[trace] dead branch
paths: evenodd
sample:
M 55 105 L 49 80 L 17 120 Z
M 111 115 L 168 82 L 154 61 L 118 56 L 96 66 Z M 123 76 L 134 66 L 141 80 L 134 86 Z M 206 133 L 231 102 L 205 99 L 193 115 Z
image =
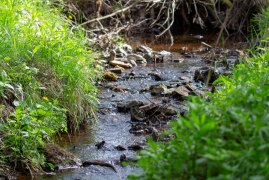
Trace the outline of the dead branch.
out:
M 114 16 L 118 14 L 122 13 L 130 9 L 139 3 L 139 1 L 136 1 L 136 2 L 125 8 L 119 10 L 115 12 L 105 16 L 90 20 L 85 22 L 81 24 L 80 25 L 80 26 L 84 26 L 85 25 L 96 21 L 100 21 Z

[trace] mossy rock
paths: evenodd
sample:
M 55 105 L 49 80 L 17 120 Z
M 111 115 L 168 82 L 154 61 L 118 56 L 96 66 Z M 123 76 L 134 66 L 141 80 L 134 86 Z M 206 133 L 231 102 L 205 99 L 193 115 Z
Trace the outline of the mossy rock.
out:
M 48 163 L 54 164 L 55 166 L 59 168 L 60 167 L 66 168 L 72 166 L 81 166 L 81 164 L 82 164 L 80 159 L 70 152 L 64 149 L 58 145 L 56 144 L 47 144 L 44 149 L 45 152 L 44 153 L 46 157 Z
M 107 71 L 103 72 L 103 78 L 108 81 L 117 81 L 118 77 L 115 73 Z

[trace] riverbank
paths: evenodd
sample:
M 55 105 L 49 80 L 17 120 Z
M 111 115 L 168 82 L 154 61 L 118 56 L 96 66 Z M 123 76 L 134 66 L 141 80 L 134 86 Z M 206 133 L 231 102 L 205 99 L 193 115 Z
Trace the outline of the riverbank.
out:
M 8 0 L 4 0 L 0 2 L 1 15 L 0 13 L 0 36 L 1 40 L 0 53 L 0 64 L 1 68 L 0 81 L 0 174 L 5 174 L 14 171 L 21 171 L 33 174 L 38 173 L 46 169 L 53 169 L 55 165 L 51 162 L 48 162 L 45 156 L 46 144 L 51 141 L 54 135 L 61 132 L 72 132 L 77 130 L 80 124 L 87 119 L 92 120 L 93 111 L 95 107 L 97 90 L 94 84 L 98 75 L 98 70 L 95 66 L 93 53 L 88 50 L 88 41 L 85 37 L 85 33 L 82 29 L 72 25 L 71 20 L 63 16 L 60 12 L 61 6 L 54 7 L 51 1 L 42 2 L 35 0 L 12 1 Z

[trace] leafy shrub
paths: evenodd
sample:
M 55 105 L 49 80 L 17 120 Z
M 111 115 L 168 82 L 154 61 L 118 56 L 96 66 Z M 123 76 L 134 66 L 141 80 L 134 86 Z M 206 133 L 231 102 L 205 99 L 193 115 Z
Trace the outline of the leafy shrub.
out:
M 17 105 L 16 110 L 9 118 L 5 124 L 0 124 L 0 128 L 5 132 L 3 139 L 3 147 L 2 152 L 7 154 L 13 158 L 8 161 L 15 166 L 20 165 L 20 168 L 38 171 L 41 169 L 40 165 L 44 165 L 45 161 L 44 155 L 38 151 L 43 147 L 45 142 L 51 140 L 51 137 L 57 132 L 62 131 L 66 131 L 65 113 L 65 109 L 60 108 L 57 106 L 58 102 L 57 101 L 51 102 L 45 97 L 39 104 L 35 104 L 33 107 L 29 107 L 27 103 L 21 102 Z
M 167 142 L 149 142 L 150 149 L 142 152 L 139 164 L 144 170 L 143 174 L 139 176 L 134 176 L 130 179 L 269 179 L 269 161 L 268 157 L 269 149 L 269 82 L 269 48 L 263 47 L 260 55 L 255 55 L 251 58 L 247 59 L 246 63 L 238 65 L 234 70 L 232 76 L 226 77 L 222 77 L 215 82 L 222 85 L 222 89 L 214 94 L 210 94 L 210 100 L 204 100 L 194 96 L 189 104 L 190 112 L 186 117 L 181 117 L 176 121 L 171 123 L 173 129 L 169 133 L 176 137 Z M 268 19 L 269 9 L 267 9 L 264 14 L 267 18 L 258 19 L 261 21 Z
M 44 1 L 36 0 L 1 0 L 0 5 L 0 104 L 0 138 L 0 168 L 3 163 L 11 163 L 15 166 L 25 168 L 31 170 L 38 171 L 45 162 L 44 156 L 41 150 L 45 143 L 49 142 L 55 133 L 62 131 L 67 131 L 66 124 L 66 115 L 69 114 L 74 129 L 78 128 L 79 124 L 85 119 L 89 119 L 92 114 L 95 107 L 97 90 L 93 83 L 100 72 L 94 66 L 94 60 L 93 55 L 88 46 L 88 42 L 83 29 L 73 25 L 70 20 L 60 13 L 61 9 L 59 1 L 57 7 L 49 0 Z

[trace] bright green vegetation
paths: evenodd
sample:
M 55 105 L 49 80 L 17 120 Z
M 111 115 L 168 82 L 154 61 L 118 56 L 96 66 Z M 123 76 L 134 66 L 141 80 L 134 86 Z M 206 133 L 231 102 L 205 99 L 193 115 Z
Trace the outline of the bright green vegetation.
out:
M 45 143 L 51 140 L 52 136 L 61 131 L 67 131 L 67 126 L 66 119 L 69 119 L 69 125 L 76 130 L 81 122 L 93 115 L 94 106 L 96 101 L 95 97 L 96 89 L 93 83 L 99 73 L 94 67 L 92 54 L 87 47 L 88 42 L 82 29 L 77 28 L 55 8 L 51 1 L 29 0 L 1 0 L 0 3 L 0 117 L 0 167 L 4 164 L 10 164 L 19 168 L 37 171 L 45 164 L 45 158 L 41 150 Z
M 189 104 L 190 112 L 185 118 L 181 117 L 176 121 L 172 123 L 173 129 L 169 133 L 174 135 L 175 138 L 166 143 L 162 142 L 157 143 L 150 141 L 150 149 L 142 152 L 139 164 L 144 170 L 144 174 L 136 178 L 141 179 L 269 179 L 269 70 L 269 50 L 268 45 L 269 9 L 266 9 L 262 15 L 256 17 L 256 26 L 260 29 L 261 45 L 257 51 L 252 51 L 251 58 L 245 59 L 244 62 L 235 67 L 231 76 L 218 79 L 215 83 L 222 85 L 222 89 L 215 93 L 209 95 L 209 99 L 205 100 L 194 96 Z M 262 44 L 268 44 L 263 47 Z

